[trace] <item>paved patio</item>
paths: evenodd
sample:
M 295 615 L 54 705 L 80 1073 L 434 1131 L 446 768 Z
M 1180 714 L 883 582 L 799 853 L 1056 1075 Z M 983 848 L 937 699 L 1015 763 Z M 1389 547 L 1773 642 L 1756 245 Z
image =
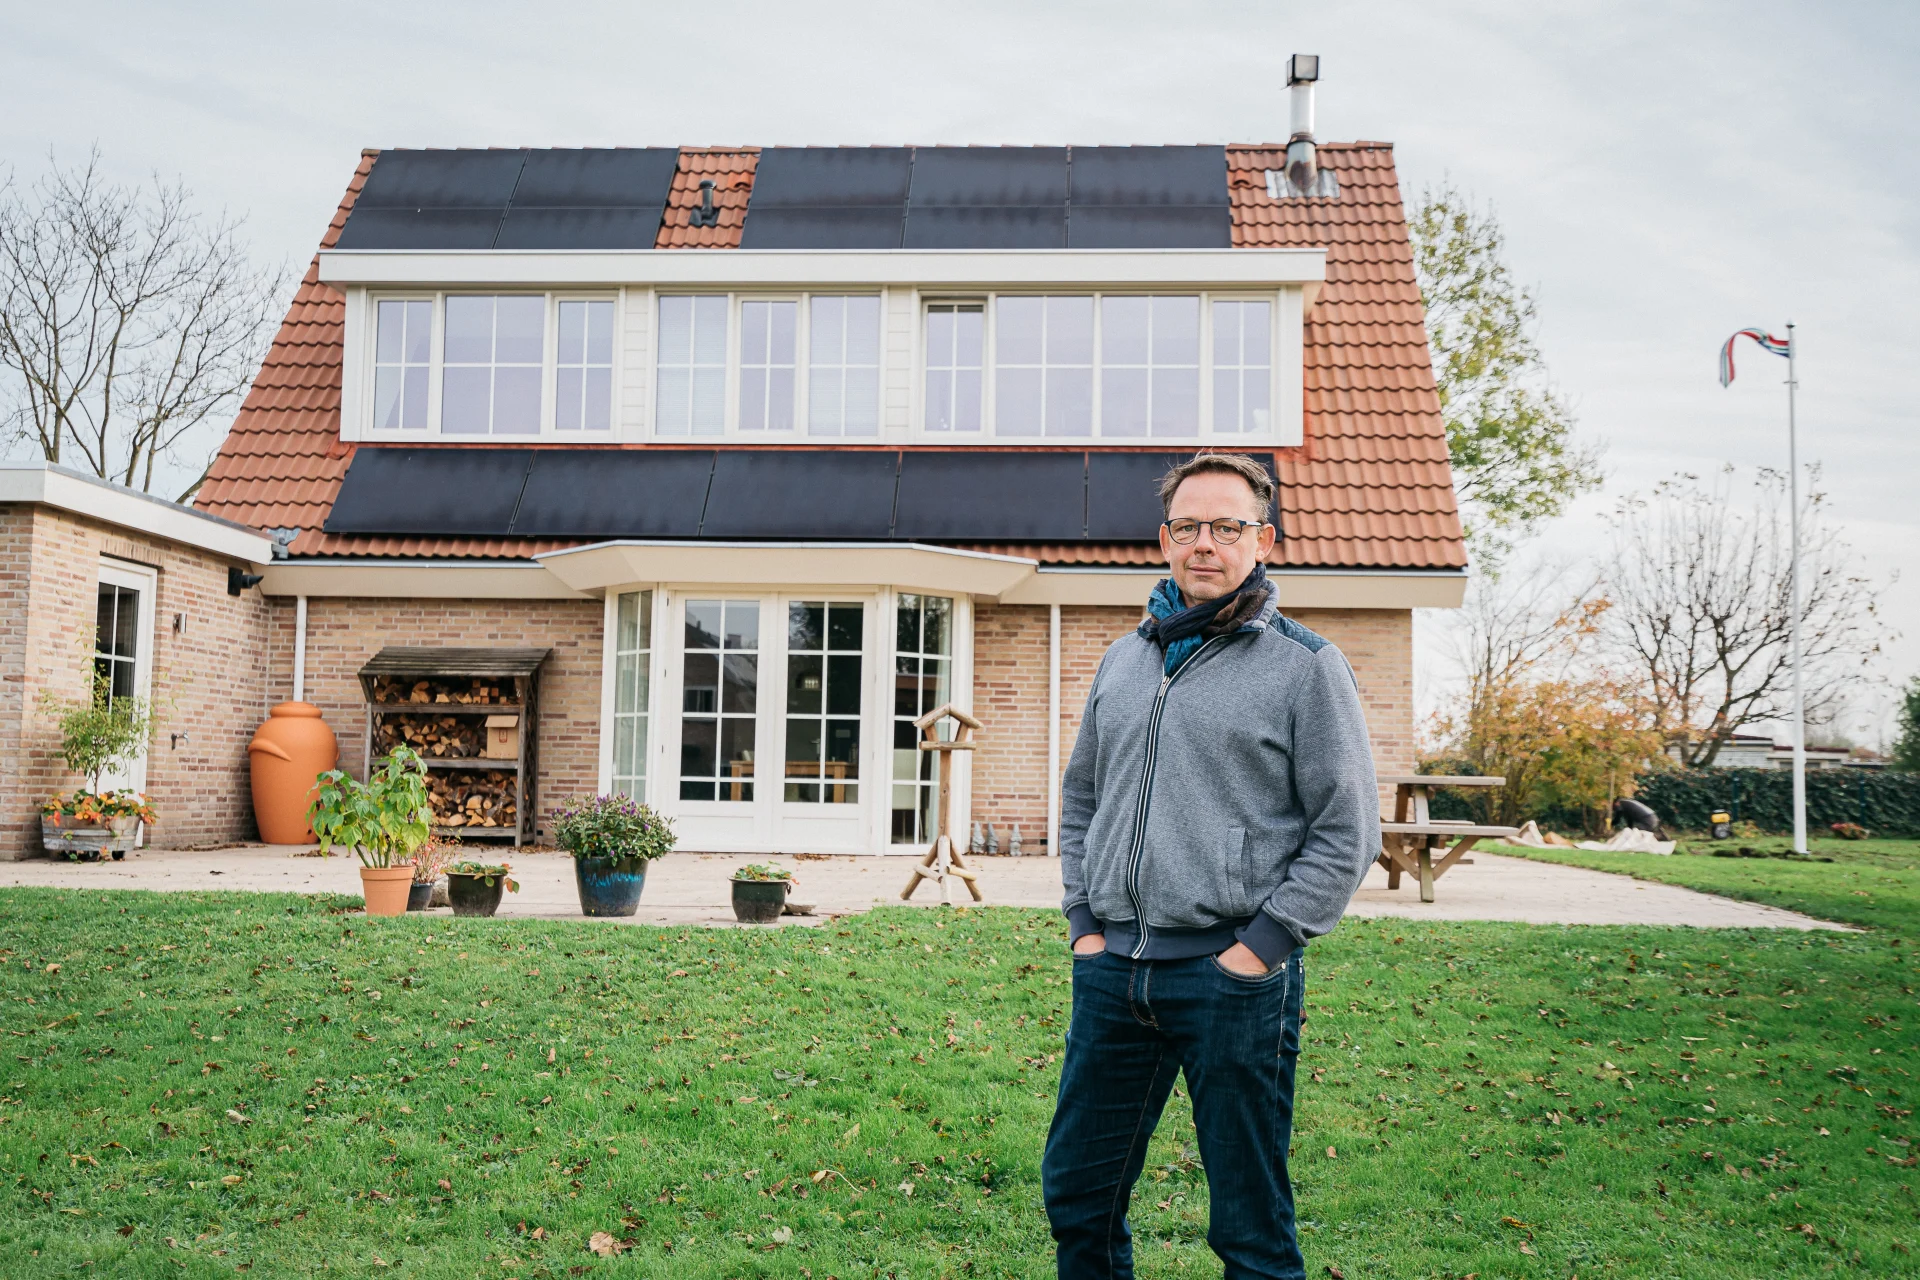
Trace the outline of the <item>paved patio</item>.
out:
M 1448 920 L 1484 920 L 1550 924 L 1631 924 L 1808 929 L 1846 928 L 1796 913 L 1611 874 L 1475 852 L 1472 865 L 1457 866 L 1437 885 L 1438 902 L 1422 905 L 1413 880 L 1394 892 L 1385 887 L 1385 873 L 1375 866 L 1349 910 L 1353 916 Z M 784 917 L 783 923 L 806 925 L 896 902 L 915 860 L 907 858 L 676 854 L 657 862 L 649 872 L 640 911 L 631 924 L 734 926 L 727 883 L 733 868 L 751 861 L 771 861 L 794 869 L 798 884 L 792 900 L 815 904 L 816 915 Z M 211 889 L 359 894 L 358 863 L 347 857 L 320 858 L 304 847 L 254 845 L 210 851 L 135 850 L 123 862 L 77 863 L 39 859 L 0 864 L 0 887 L 25 885 L 182 891 Z M 501 916 L 580 920 L 570 858 L 556 853 L 523 851 L 510 855 L 520 892 L 505 896 Z M 978 859 L 987 904 L 1057 907 L 1062 895 L 1058 861 L 1043 857 Z M 937 887 L 929 884 L 916 891 L 913 906 L 937 905 Z M 954 881 L 955 900 L 966 901 L 963 885 Z

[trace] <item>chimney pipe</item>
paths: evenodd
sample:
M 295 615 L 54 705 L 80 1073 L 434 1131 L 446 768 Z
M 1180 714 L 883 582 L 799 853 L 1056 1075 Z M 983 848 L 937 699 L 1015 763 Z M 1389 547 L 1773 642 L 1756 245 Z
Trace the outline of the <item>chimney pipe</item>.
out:
M 1302 194 L 1314 191 L 1318 176 L 1317 155 L 1314 140 L 1314 85 L 1319 77 L 1319 55 L 1294 54 L 1288 62 L 1288 82 L 1290 89 L 1290 120 L 1291 134 L 1286 153 L 1286 173 L 1289 185 Z

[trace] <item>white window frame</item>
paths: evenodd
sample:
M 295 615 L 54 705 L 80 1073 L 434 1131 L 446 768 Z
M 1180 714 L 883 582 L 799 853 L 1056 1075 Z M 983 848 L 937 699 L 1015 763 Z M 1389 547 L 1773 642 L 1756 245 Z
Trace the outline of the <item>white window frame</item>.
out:
M 1297 362 L 1300 344 L 1298 291 L 1121 288 L 1082 290 L 1065 288 L 921 293 L 916 300 L 914 397 L 911 406 L 913 444 L 990 444 L 998 446 L 1047 448 L 1108 446 L 1153 447 L 1228 444 L 1262 447 L 1297 445 L 1300 441 L 1285 430 L 1284 396 L 1291 391 L 1297 399 L 1302 374 L 1284 377 L 1285 325 L 1292 323 L 1296 331 L 1292 347 Z M 1189 436 L 1106 436 L 1102 434 L 1103 361 L 1102 299 L 1118 296 L 1165 296 L 1198 297 L 1200 306 L 1199 433 Z M 1012 296 L 1059 297 L 1090 297 L 1093 304 L 1093 373 L 1092 434 L 1085 436 L 1001 436 L 997 429 L 997 301 Z M 1213 430 L 1213 339 L 1212 304 L 1216 301 L 1263 301 L 1272 307 L 1269 331 L 1269 431 L 1228 434 Z M 925 399 L 927 316 L 930 305 L 983 304 L 982 429 L 977 432 L 932 431 L 927 427 Z
M 349 363 L 342 426 L 342 439 L 373 443 L 442 442 L 479 445 L 525 442 L 612 442 L 623 438 L 625 291 L 616 288 L 544 290 L 504 287 L 368 291 L 349 310 L 357 313 L 359 336 L 353 347 L 357 360 Z M 451 296 L 540 296 L 544 303 L 540 426 L 536 433 L 446 435 L 441 431 L 442 385 L 445 369 L 445 300 Z M 559 429 L 556 424 L 558 304 L 583 301 L 613 303 L 613 366 L 607 429 Z M 378 304 L 387 301 L 429 301 L 433 306 L 428 389 L 428 426 L 422 430 L 383 430 L 374 425 L 374 392 L 378 334 Z

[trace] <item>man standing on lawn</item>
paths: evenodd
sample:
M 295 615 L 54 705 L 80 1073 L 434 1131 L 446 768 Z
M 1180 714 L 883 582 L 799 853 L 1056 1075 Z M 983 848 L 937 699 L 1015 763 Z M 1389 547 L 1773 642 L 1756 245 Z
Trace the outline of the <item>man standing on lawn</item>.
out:
M 1200 454 L 1163 477 L 1160 543 L 1172 573 L 1153 590 L 1145 622 L 1109 648 L 1097 673 L 1063 783 L 1060 853 L 1073 955 L 1073 1006 L 1058 1101 L 1043 1160 L 1043 1188 L 1062 1280 L 1124 1280 L 1134 1273 L 1126 1203 L 1176 1075 L 1184 1069 L 1210 1192 L 1209 1242 L 1230 1278 L 1303 1278 L 1288 1164 L 1306 941 L 1333 930 L 1381 846 L 1375 773 L 1355 677 L 1338 648 L 1279 613 L 1263 566 L 1277 535 L 1269 517 L 1275 486 L 1265 469 L 1245 455 Z

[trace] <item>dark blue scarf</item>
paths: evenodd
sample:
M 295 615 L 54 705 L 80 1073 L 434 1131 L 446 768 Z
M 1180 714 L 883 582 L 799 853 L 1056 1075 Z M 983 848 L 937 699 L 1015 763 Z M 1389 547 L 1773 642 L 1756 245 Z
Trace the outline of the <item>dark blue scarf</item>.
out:
M 1264 608 L 1271 589 L 1263 563 L 1257 564 L 1245 580 L 1231 592 L 1189 607 L 1184 605 L 1179 591 L 1172 578 L 1162 579 L 1153 590 L 1148 603 L 1149 616 L 1140 626 L 1141 635 L 1161 645 L 1164 651 L 1164 671 L 1169 677 L 1211 637 L 1243 625 Z

